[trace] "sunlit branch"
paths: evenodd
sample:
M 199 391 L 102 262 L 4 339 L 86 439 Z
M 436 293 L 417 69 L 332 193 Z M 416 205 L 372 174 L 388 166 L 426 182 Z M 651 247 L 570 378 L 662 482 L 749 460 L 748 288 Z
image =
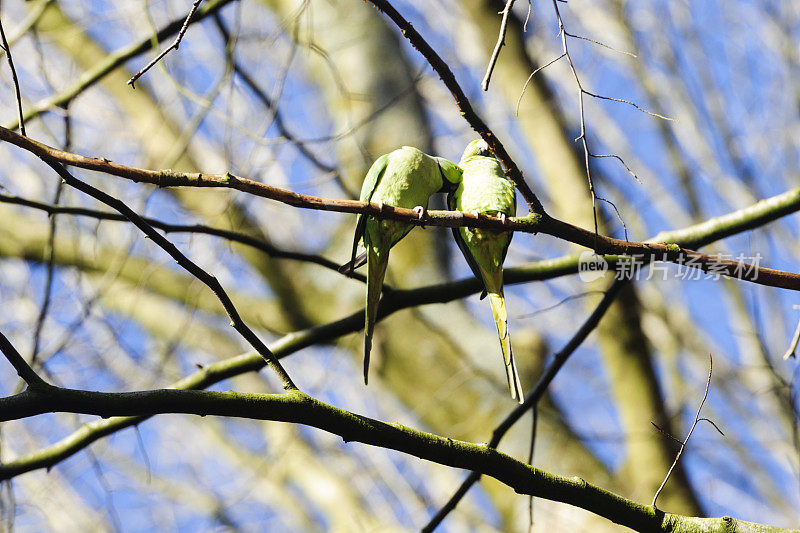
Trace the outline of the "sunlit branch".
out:
M 800 208 L 800 188 L 746 208 L 693 226 L 659 234 L 654 240 L 683 243 L 697 248 L 732 235 L 758 227 Z M 0 480 L 41 468 L 48 468 L 71 456 L 102 437 L 144 421 L 147 417 L 130 417 L 98 421 L 86 425 L 53 445 L 0 465 Z M 479 292 L 484 288 L 476 278 L 471 277 L 463 280 L 405 290 L 396 290 L 384 295 L 379 307 L 379 320 L 395 312 L 415 306 L 450 302 Z M 342 319 L 291 333 L 270 344 L 269 349 L 280 359 L 314 344 L 330 342 L 341 336 L 358 331 L 363 327 L 363 308 Z M 173 384 L 172 389 L 201 389 L 237 375 L 260 370 L 266 365 L 264 359 L 255 352 L 238 356 L 209 365 Z M 537 262 L 526 266 L 507 268 L 504 272 L 505 284 L 513 284 L 546 280 L 577 273 L 579 265 L 579 256 L 573 255 Z M 617 258 L 608 256 L 609 265 L 613 265 Z
M 526 394 L 524 403 L 516 407 L 494 430 L 488 446 L 495 449 L 508 431 L 527 411 L 535 409 L 552 381 L 569 358 L 596 327 L 621 290 L 626 284 L 628 280 L 616 280 L 609 288 L 601 301 L 583 324 L 576 332 L 561 351 L 556 354 L 531 391 Z M 458 488 L 445 505 L 441 507 L 421 531 L 431 533 L 457 505 L 470 489 L 481 478 L 481 472 L 473 471 Z
M 528 465 L 492 448 L 424 432 L 398 424 L 389 424 L 328 405 L 298 391 L 276 394 L 178 390 L 170 389 L 121 393 L 95 392 L 48 386 L 45 390 L 31 389 L 17 395 L 0 399 L 0 420 L 13 420 L 50 412 L 71 412 L 103 416 L 145 416 L 170 413 L 223 416 L 304 424 L 339 436 L 346 442 L 357 442 L 397 451 L 443 465 L 477 471 L 494 478 L 522 494 L 527 494 L 580 507 L 614 522 L 639 531 L 687 532 L 701 525 L 709 528 L 733 525 L 737 531 L 780 531 L 784 530 L 735 520 L 728 517 L 704 519 L 669 514 L 624 498 L 580 479 L 557 476 Z
M 430 211 L 421 215 L 415 210 L 342 199 L 331 199 L 298 193 L 227 173 L 223 174 L 182 173 L 169 170 L 148 170 L 121 165 L 104 158 L 92 158 L 58 150 L 0 127 L 0 138 L 45 159 L 54 160 L 67 165 L 101 172 L 139 182 L 145 182 L 161 187 L 175 187 L 180 186 L 229 188 L 278 201 L 296 207 L 318 210 L 367 214 L 376 218 L 399 220 L 422 226 L 429 225 L 452 227 L 464 226 L 530 233 L 544 233 L 592 249 L 601 254 L 643 256 L 643 261 L 660 260 L 689 265 L 707 272 L 712 270 L 723 275 L 768 286 L 800 290 L 800 275 L 704 254 L 691 250 L 681 241 L 663 239 L 646 242 L 627 241 L 604 236 L 543 214 L 531 213 L 523 218 L 503 218 L 457 211 Z M 766 208 L 765 216 L 771 220 L 797 210 L 800 203 L 800 187 L 765 201 L 757 211 Z
M 107 55 L 105 59 L 86 71 L 71 85 L 60 93 L 44 100 L 29 108 L 24 115 L 24 120 L 28 121 L 55 107 L 60 106 L 75 99 L 79 95 L 129 60 L 151 50 L 153 41 L 161 42 L 178 33 L 183 26 L 184 18 L 180 18 L 165 24 L 155 35 L 142 38 L 138 41 Z M 226 5 L 232 3 L 234 0 L 208 0 L 195 14 L 192 22 L 197 22 L 214 13 Z M 12 129 L 18 127 L 19 121 L 6 125 Z

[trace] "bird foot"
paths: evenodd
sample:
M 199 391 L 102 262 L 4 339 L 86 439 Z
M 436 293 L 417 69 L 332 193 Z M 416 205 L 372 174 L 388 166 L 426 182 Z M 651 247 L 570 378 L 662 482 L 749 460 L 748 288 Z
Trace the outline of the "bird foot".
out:
M 507 219 L 507 217 L 505 213 L 501 212 L 498 215 L 499 218 L 503 224 L 505 224 Z
M 479 218 L 481 213 L 479 210 L 473 210 L 475 211 L 471 211 L 471 214 L 477 218 Z
M 376 203 L 378 204 L 378 208 L 380 212 L 383 212 L 385 208 L 385 204 L 383 200 L 380 200 Z
M 421 206 L 417 206 L 413 208 L 413 212 L 417 213 L 417 217 L 420 221 L 424 219 L 426 215 L 426 212 L 425 207 Z M 423 227 L 424 229 L 424 226 L 420 226 Z

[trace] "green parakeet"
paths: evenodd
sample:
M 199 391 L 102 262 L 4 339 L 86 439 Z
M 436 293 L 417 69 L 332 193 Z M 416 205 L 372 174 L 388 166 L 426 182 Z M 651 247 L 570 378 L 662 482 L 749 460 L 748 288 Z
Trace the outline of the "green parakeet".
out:
M 453 163 L 443 158 L 430 156 L 413 147 L 404 146 L 377 159 L 368 171 L 363 184 L 360 196 L 360 201 L 413 209 L 422 217 L 430 196 L 448 186 L 458 183 L 461 178 L 461 170 Z M 367 263 L 367 284 L 365 316 L 364 363 L 364 382 L 368 383 L 368 372 L 373 331 L 377 316 L 378 305 L 389 256 L 389 250 L 413 228 L 413 224 L 392 220 L 379 220 L 369 216 L 358 215 L 353 248 L 352 260 L 340 269 L 346 272 Z M 365 251 L 356 258 L 356 253 L 361 242 Z
M 502 265 L 512 237 L 512 233 L 473 228 L 461 227 L 452 230 L 460 249 L 476 277 L 482 281 L 485 288 L 481 300 L 488 294 L 502 349 L 511 396 L 522 404 L 523 393 L 512 352 L 503 289 L 503 272 Z M 514 183 L 504 176 L 503 169 L 486 142 L 480 139 L 471 142 L 465 150 L 459 165 L 463 171 L 461 184 L 447 197 L 450 210 L 504 217 L 516 215 L 516 199 Z

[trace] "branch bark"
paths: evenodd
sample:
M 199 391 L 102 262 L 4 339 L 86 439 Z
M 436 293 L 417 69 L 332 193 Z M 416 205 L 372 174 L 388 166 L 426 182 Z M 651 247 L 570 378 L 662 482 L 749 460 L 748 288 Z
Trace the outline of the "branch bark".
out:
M 496 217 L 451 211 L 431 211 L 421 218 L 415 210 L 342 199 L 331 199 L 298 193 L 229 174 L 191 174 L 166 170 L 150 170 L 131 167 L 112 162 L 104 158 L 91 158 L 53 148 L 0 126 L 0 140 L 6 141 L 45 159 L 53 160 L 63 164 L 101 172 L 139 182 L 144 182 L 163 187 L 181 186 L 229 188 L 278 201 L 296 207 L 329 211 L 367 214 L 374 217 L 401 220 L 418 225 L 431 225 L 451 227 L 463 226 L 532 233 L 545 233 L 594 250 L 603 254 L 643 255 L 646 262 L 655 259 L 682 264 L 695 265 L 705 271 L 713 270 L 727 276 L 764 285 L 800 291 L 800 275 L 706 255 L 663 241 L 635 242 L 604 236 L 543 214 L 533 212 L 524 217 L 502 220 Z M 755 212 L 743 212 L 751 223 L 758 224 L 764 218 L 783 216 L 800 208 L 800 187 L 753 206 Z M 727 221 L 712 220 L 708 229 L 725 235 Z
M 51 412 L 71 412 L 103 416 L 147 416 L 170 413 L 225 416 L 303 424 L 340 436 L 346 442 L 357 442 L 395 450 L 443 465 L 477 471 L 494 478 L 520 493 L 574 505 L 637 531 L 678 533 L 692 531 L 787 532 L 782 528 L 739 521 L 729 517 L 715 518 L 696 518 L 666 513 L 627 499 L 577 478 L 566 478 L 542 471 L 486 446 L 450 439 L 397 424 L 389 424 L 328 405 L 298 391 L 276 394 L 253 394 L 233 392 L 194 391 L 169 389 L 123 393 L 102 393 L 49 386 L 42 390 L 27 390 L 17 395 L 0 399 L 0 421 L 13 420 Z

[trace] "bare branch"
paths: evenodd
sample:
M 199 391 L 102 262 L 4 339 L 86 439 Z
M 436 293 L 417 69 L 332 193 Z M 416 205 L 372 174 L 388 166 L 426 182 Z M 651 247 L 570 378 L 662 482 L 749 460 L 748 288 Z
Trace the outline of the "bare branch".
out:
M 20 377 L 33 389 L 43 389 L 50 387 L 31 367 L 24 359 L 9 340 L 0 331 L 0 350 L 15 369 Z
M 286 250 L 280 248 L 264 240 L 245 233 L 216 228 L 201 224 L 175 224 L 148 217 L 141 217 L 148 224 L 167 233 L 186 233 L 210 235 L 249 246 L 261 251 L 270 257 L 306 262 L 318 265 L 339 273 L 340 264 L 318 255 Z M 54 205 L 0 193 L 0 203 L 5 203 L 23 206 L 43 211 L 51 215 L 64 214 L 89 217 L 97 220 L 125 222 L 129 221 L 124 215 L 85 208 Z M 362 282 L 366 281 L 365 275 L 353 272 L 345 276 Z M 391 289 L 388 285 L 384 285 L 384 290 Z
M 518 116 L 520 104 L 523 96 L 530 82 L 537 73 L 542 70 L 555 63 L 559 60 L 565 57 L 566 54 L 562 53 L 562 54 L 550 61 L 544 65 L 537 68 L 530 74 L 526 81 L 518 98 L 515 109 L 515 116 Z
M 2 42 L 2 49 L 6 54 L 13 82 L 17 107 L 19 125 L 20 131 L 23 136 L 26 136 L 26 132 L 25 127 L 22 106 L 22 98 L 19 83 L 10 48 L 10 46 L 6 38 L 2 23 L 2 17 L 0 17 L 0 38 Z
M 23 119 L 27 121 L 39 116 L 57 106 L 61 106 L 73 100 L 89 88 L 93 86 L 127 61 L 149 51 L 152 47 L 152 39 L 161 42 L 180 31 L 184 19 L 176 19 L 164 25 L 152 38 L 146 37 L 107 55 L 105 59 L 83 73 L 79 78 L 60 93 L 45 99 L 28 108 Z M 223 7 L 233 2 L 235 0 L 207 0 L 206 4 L 196 12 L 193 22 L 196 22 L 216 12 Z M 18 127 L 19 123 L 6 125 L 12 129 Z
M 172 50 L 178 50 L 180 43 L 202 0 L 194 0 L 191 8 L 175 39 L 170 46 L 165 49 L 149 63 L 130 78 L 126 83 L 135 89 L 135 82 L 145 73 L 162 59 L 168 53 Z
M 568 31 L 564 33 L 569 37 L 590 42 L 606 48 L 612 51 L 635 58 L 637 58 L 636 54 L 626 51 L 618 49 L 600 41 L 587 37 L 579 35 L 569 33 Z
M 499 56 L 501 48 L 505 43 L 505 38 L 509 15 L 515 0 L 507 0 L 505 7 L 502 12 L 502 18 L 497 42 L 491 55 L 487 69 L 481 85 L 484 91 L 488 91 L 489 84 L 494 68 Z
M 695 428 L 700 420 L 705 420 L 712 424 L 720 433 L 724 435 L 720 429 L 710 420 L 706 418 L 700 418 L 700 413 L 705 403 L 708 396 L 713 370 L 713 359 L 711 354 L 709 354 L 709 370 L 706 384 L 704 394 L 696 413 L 694 420 L 686 437 L 681 443 L 675 458 L 664 479 L 654 495 L 651 506 L 656 509 L 656 503 L 659 496 L 671 475 L 679 460 Z
M 582 88 L 583 93 L 594 98 L 606 100 L 628 104 L 629 105 L 644 113 L 654 117 L 669 121 L 675 121 L 677 120 L 660 114 L 649 111 L 641 107 L 635 103 L 631 101 L 623 99 L 605 96 L 593 93 Z
M 398 451 L 442 465 L 477 471 L 490 476 L 519 492 L 576 506 L 638 531 L 676 531 L 694 524 L 706 528 L 735 527 L 737 531 L 755 530 L 780 532 L 785 530 L 734 520 L 728 517 L 703 519 L 665 513 L 617 495 L 578 478 L 567 478 L 542 471 L 489 447 L 444 437 L 396 424 L 389 424 L 325 404 L 299 391 L 293 391 L 282 394 L 264 394 L 166 389 L 125 393 L 94 392 L 56 387 L 50 387 L 40 392 L 26 391 L 17 395 L 0 399 L 0 420 L 10 420 L 51 412 L 72 412 L 104 416 L 146 416 L 163 413 L 180 413 L 204 416 L 212 415 L 296 423 L 306 425 L 339 436 L 346 442 L 357 442 Z
M 412 25 L 386 0 L 368 0 L 376 7 L 387 15 L 400 29 L 403 35 L 423 56 L 439 76 L 452 95 L 461 114 L 470 125 L 488 144 L 506 170 L 509 178 L 513 181 L 528 205 L 529 211 L 539 214 L 546 214 L 540 201 L 525 181 L 522 173 L 499 140 L 473 108 L 449 67 Z
M 783 359 L 786 360 L 792 357 L 796 357 L 796 352 L 798 345 L 800 341 L 800 321 L 799 319 L 794 334 L 786 351 L 783 355 Z
M 647 242 L 628 241 L 600 235 L 543 214 L 531 213 L 521 218 L 505 218 L 452 211 L 428 211 L 421 219 L 415 210 L 349 200 L 330 199 L 297 193 L 230 174 L 189 174 L 166 170 L 155 171 L 130 167 L 112 162 L 107 159 L 92 158 L 58 150 L 0 127 L 0 139 L 29 151 L 44 160 L 107 173 L 137 182 L 141 181 L 162 187 L 174 186 L 217 187 L 229 188 L 278 201 L 296 207 L 329 211 L 366 214 L 379 219 L 401 220 L 418 226 L 476 227 L 505 231 L 517 231 L 529 233 L 545 233 L 594 250 L 602 254 L 643 255 L 643 261 L 660 260 L 689 265 L 707 272 L 712 270 L 723 275 L 768 286 L 800 290 L 800 274 L 781 271 L 720 257 L 711 256 L 681 247 L 676 243 L 669 244 L 658 236 Z M 707 223 L 715 233 L 730 234 L 725 224 L 733 224 L 736 228 L 754 227 L 800 209 L 800 187 L 741 210 L 746 220 L 736 219 L 731 215 L 710 220 L 696 227 L 701 229 Z M 701 243 L 688 240 L 689 245 L 701 246 Z

